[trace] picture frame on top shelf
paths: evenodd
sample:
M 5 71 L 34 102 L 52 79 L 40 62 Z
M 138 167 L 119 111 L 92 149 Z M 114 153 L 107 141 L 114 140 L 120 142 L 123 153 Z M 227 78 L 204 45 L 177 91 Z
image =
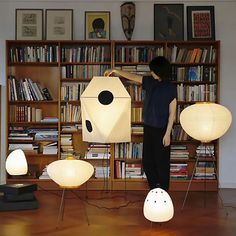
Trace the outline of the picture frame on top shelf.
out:
M 43 9 L 16 9 L 15 12 L 15 39 L 18 40 L 42 40 L 43 38 Z
M 46 18 L 45 22 L 46 26 L 46 33 L 45 31 L 46 40 L 72 40 L 73 38 L 73 9 L 46 9 Z
M 85 14 L 85 40 L 109 40 L 110 38 L 110 12 L 108 11 L 86 11 Z
M 179 41 L 184 40 L 184 4 L 154 4 L 154 40 L 158 40 L 163 41 L 167 40 L 170 41 Z
M 215 40 L 215 25 L 214 6 L 187 6 L 187 36 L 188 40 Z

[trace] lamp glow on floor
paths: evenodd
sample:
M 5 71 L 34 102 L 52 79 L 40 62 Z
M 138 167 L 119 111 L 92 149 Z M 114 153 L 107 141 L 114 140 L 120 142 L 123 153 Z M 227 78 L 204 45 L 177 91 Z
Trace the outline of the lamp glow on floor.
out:
M 180 123 L 185 132 L 190 136 L 195 139 L 201 141 L 202 145 L 208 143 L 221 137 L 226 133 L 230 126 L 232 121 L 232 115 L 230 111 L 225 107 L 219 104 L 211 102 L 202 102 L 186 107 L 180 114 Z M 197 157 L 193 172 L 190 180 L 188 186 L 182 207 L 183 210 L 186 201 L 189 190 L 191 185 L 198 161 L 199 157 Z

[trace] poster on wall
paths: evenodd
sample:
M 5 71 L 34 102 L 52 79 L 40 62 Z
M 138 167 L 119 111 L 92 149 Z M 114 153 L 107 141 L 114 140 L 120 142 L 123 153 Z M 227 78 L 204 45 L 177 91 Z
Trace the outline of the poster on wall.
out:
M 188 6 L 187 9 L 187 30 L 188 40 L 215 40 L 215 23 L 214 10 L 214 6 Z
M 109 40 L 110 38 L 110 12 L 106 11 L 101 11 L 97 12 L 95 11 L 86 11 L 85 14 L 85 40 Z
M 41 9 L 16 9 L 15 14 L 15 36 L 16 40 L 42 40 L 43 38 L 43 10 Z
M 184 5 L 182 4 L 154 4 L 154 40 L 170 40 L 175 41 L 184 39 Z

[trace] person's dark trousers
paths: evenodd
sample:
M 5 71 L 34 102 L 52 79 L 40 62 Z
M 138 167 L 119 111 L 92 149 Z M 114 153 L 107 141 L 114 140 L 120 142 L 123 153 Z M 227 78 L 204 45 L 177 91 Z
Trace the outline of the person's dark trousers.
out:
M 143 157 L 142 162 L 144 171 L 147 177 L 148 182 L 150 189 L 154 188 L 159 187 L 167 191 L 168 191 L 169 187 L 170 171 L 170 146 L 166 147 L 163 146 L 163 137 L 166 131 L 166 128 L 157 128 L 144 125 L 144 129 L 143 152 Z

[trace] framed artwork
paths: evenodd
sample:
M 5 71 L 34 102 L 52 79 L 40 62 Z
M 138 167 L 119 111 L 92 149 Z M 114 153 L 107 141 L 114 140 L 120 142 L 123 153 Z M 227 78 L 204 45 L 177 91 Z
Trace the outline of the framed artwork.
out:
M 184 40 L 184 5 L 182 4 L 154 4 L 154 40 L 169 40 L 173 41 Z
M 15 38 L 18 40 L 42 40 L 43 38 L 43 9 L 16 9 L 15 14 Z
M 214 10 L 214 6 L 188 6 L 187 9 L 187 32 L 188 40 L 215 40 L 215 21 Z
M 73 9 L 46 9 L 46 40 L 72 40 L 73 38 Z
M 85 39 L 88 40 L 109 40 L 110 38 L 110 12 L 106 11 L 86 11 L 85 14 Z

